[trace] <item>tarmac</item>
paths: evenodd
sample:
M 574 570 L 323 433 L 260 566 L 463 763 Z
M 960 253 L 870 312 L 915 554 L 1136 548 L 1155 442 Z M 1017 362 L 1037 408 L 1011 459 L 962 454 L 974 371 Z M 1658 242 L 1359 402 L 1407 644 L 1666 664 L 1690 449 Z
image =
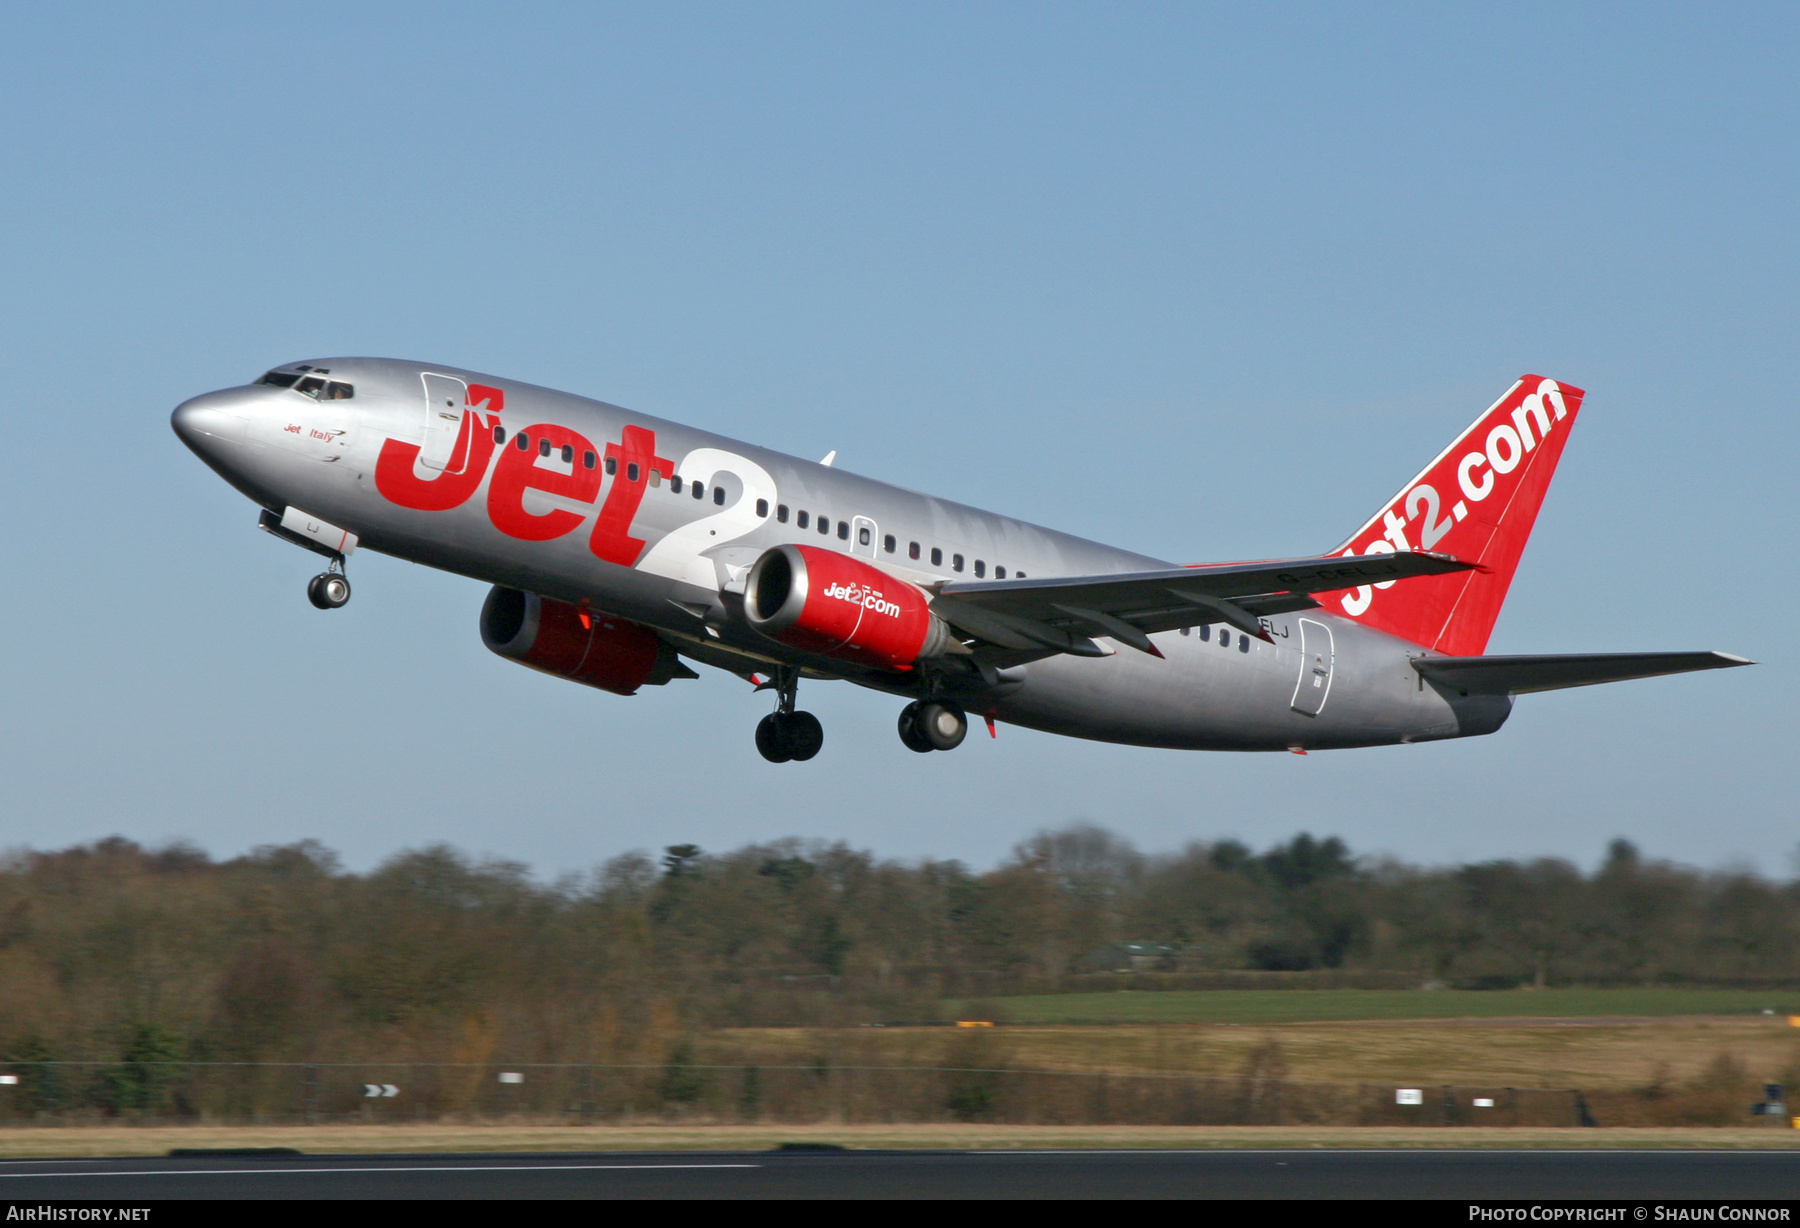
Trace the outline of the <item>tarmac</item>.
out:
M 206 1154 L 179 1156 L 0 1161 L 0 1201 L 17 1207 L 61 1200 L 149 1205 L 172 1200 L 458 1199 L 1091 1198 L 1603 1200 L 1626 1206 L 1659 1200 L 1759 1201 L 1800 1199 L 1800 1154 L 1790 1150 L 1238 1149 L 1162 1150 L 839 1150 L 402 1154 Z

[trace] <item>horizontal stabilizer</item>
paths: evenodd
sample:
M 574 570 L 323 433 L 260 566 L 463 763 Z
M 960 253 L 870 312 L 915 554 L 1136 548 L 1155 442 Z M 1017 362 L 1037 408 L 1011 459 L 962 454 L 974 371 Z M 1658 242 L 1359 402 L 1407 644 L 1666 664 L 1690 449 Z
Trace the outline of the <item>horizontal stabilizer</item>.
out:
M 1489 656 L 1469 657 L 1419 657 L 1412 660 L 1413 667 L 1428 680 L 1450 687 L 1464 694 L 1516 694 L 1559 689 L 1686 672 L 1755 664 L 1747 658 L 1721 652 L 1641 653 Z

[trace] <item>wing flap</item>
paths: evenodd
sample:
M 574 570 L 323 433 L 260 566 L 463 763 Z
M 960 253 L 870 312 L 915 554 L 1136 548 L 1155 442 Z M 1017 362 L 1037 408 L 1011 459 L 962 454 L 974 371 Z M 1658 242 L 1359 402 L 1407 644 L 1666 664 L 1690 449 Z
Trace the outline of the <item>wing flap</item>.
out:
M 952 625 L 1000 647 L 1015 650 L 1048 650 L 1082 656 L 1100 657 L 1110 655 L 1082 633 L 1041 620 L 1018 616 L 1005 611 L 964 602 L 957 598 L 940 596 L 932 601 L 931 610 Z
M 1411 663 L 1426 679 L 1455 689 L 1464 694 L 1519 694 L 1695 671 L 1755 664 L 1747 658 L 1717 651 L 1648 653 L 1491 656 L 1477 657 L 1417 657 Z

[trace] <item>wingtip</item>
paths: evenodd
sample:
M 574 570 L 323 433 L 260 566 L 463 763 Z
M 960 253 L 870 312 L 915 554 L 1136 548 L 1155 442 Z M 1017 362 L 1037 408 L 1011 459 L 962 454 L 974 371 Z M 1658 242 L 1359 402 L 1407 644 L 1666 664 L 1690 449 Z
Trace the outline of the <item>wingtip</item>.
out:
M 1753 665 L 1759 663 L 1751 659 L 1735 654 L 1715 650 L 1712 655 L 1720 659 L 1728 665 L 1735 666 Z

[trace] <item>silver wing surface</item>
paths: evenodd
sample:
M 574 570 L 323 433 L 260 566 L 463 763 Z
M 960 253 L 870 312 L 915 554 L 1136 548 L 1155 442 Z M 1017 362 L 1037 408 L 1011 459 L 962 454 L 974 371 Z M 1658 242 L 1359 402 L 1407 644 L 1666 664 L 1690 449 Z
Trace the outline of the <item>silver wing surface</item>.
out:
M 1160 657 L 1147 634 L 1218 622 L 1267 640 L 1258 618 L 1318 607 L 1311 594 L 1397 580 L 1476 569 L 1476 565 L 1446 555 L 1420 551 L 1384 555 L 1334 556 L 1188 567 L 1125 574 L 1017 580 L 957 581 L 942 586 L 930 609 L 950 625 L 1021 661 L 1054 653 L 1108 656 L 1093 637 L 1108 637 Z

